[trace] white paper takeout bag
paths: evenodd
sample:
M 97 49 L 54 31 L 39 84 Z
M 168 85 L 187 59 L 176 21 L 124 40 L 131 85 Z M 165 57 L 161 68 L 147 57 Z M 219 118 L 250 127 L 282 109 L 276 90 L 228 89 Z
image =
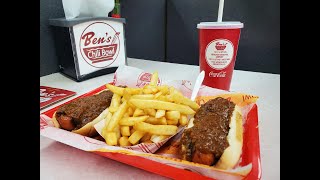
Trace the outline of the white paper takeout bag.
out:
M 114 0 L 62 0 L 63 7 L 65 14 L 66 19 L 72 19 L 78 17 L 108 17 L 108 13 L 112 11 L 115 5 Z

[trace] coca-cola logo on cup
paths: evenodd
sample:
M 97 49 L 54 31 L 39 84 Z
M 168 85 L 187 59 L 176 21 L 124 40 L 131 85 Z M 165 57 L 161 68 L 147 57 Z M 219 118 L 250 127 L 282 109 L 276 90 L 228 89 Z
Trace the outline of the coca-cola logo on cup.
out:
M 223 77 L 223 79 L 226 75 L 226 71 L 216 72 L 212 71 L 209 73 L 209 77 Z
M 152 75 L 151 73 L 141 73 L 138 78 L 136 86 L 139 87 L 143 87 L 148 84 L 150 83 Z M 158 77 L 158 81 L 157 85 L 161 85 L 159 84 L 161 83 L 159 78 Z
M 116 32 L 116 31 L 112 26 L 107 23 L 103 22 L 95 22 L 86 27 L 82 33 L 80 37 L 80 51 L 83 58 L 88 64 L 94 67 L 102 68 L 110 65 L 117 59 L 120 49 L 120 41 L 119 36 L 120 32 Z

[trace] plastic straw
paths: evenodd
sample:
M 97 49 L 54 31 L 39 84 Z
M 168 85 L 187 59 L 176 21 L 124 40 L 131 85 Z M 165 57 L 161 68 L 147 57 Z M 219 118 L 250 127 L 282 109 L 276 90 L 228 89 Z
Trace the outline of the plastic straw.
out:
M 218 16 L 218 20 L 216 21 L 221 22 L 222 22 L 223 11 L 224 5 L 224 0 L 219 0 L 219 5 Z

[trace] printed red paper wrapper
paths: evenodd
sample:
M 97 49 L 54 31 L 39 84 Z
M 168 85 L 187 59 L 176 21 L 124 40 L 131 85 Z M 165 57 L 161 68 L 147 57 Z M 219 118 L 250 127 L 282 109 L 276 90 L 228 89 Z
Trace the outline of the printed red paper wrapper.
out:
M 75 92 L 63 89 L 56 88 L 52 87 L 44 86 L 40 86 L 40 109 L 41 109 L 59 101 L 74 95 L 76 94 Z
M 172 138 L 153 154 L 148 152 L 145 146 L 140 147 L 145 151 L 138 151 L 115 146 L 108 146 L 104 142 L 60 129 L 55 128 L 51 120 L 52 115 L 56 111 L 58 107 L 52 109 L 40 115 L 40 134 L 44 136 L 82 150 L 92 152 L 142 169 L 174 179 L 193 179 L 197 178 L 208 179 L 260 179 L 261 175 L 259 136 L 257 109 L 256 101 L 259 97 L 241 93 L 229 92 L 212 88 L 206 86 L 202 86 L 198 94 L 196 101 L 200 104 L 204 103 L 210 99 L 220 96 L 228 99 L 240 106 L 243 116 L 244 137 L 243 144 L 242 154 L 238 164 L 232 170 L 221 170 L 213 167 L 187 161 L 181 160 L 177 158 L 177 143 L 183 131 L 180 131 L 177 135 Z M 126 85 L 130 87 L 142 87 L 150 81 L 151 74 L 139 69 L 127 66 L 120 66 L 116 72 L 112 83 L 116 85 Z M 185 96 L 190 97 L 192 92 L 192 82 L 187 80 L 173 81 L 159 78 L 158 84 L 165 84 L 173 86 L 181 91 Z M 106 88 L 103 84 L 102 86 L 79 97 L 92 95 Z

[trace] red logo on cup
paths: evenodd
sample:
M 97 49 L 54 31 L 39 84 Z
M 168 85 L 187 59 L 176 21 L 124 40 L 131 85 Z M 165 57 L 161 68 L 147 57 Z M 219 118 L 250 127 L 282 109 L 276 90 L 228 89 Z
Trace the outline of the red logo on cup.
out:
M 217 42 L 215 46 L 217 50 L 224 50 L 226 48 L 226 44 L 228 43 L 223 43 Z
M 232 42 L 226 39 L 215 39 L 208 44 L 205 51 L 205 58 L 208 65 L 212 68 L 216 70 L 222 70 L 226 68 L 232 61 L 234 53 L 234 48 Z
M 140 74 L 137 81 L 137 85 L 135 86 L 139 87 L 142 87 L 150 83 L 152 75 L 151 73 L 144 73 Z M 156 84 L 160 85 L 160 80 L 158 77 L 158 83 Z
M 83 58 L 88 64 L 94 67 L 102 68 L 111 65 L 116 59 L 119 53 L 120 47 L 120 41 L 119 36 L 120 32 L 116 32 L 114 28 L 110 25 L 106 23 L 102 22 L 95 22 L 86 27 L 82 33 L 80 37 L 80 51 Z

